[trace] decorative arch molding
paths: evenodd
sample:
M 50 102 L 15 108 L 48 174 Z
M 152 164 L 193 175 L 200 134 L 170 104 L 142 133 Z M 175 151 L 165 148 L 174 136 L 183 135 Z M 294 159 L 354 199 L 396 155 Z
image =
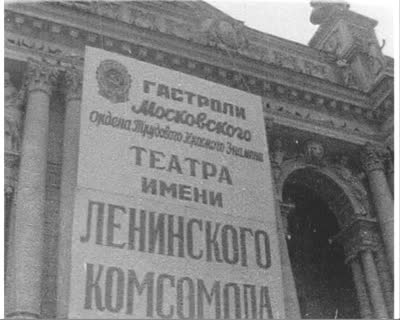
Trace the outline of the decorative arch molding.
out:
M 276 192 L 279 200 L 283 202 L 283 194 L 285 183 L 291 180 L 296 174 L 305 179 L 298 182 L 309 187 L 321 195 L 323 199 L 327 201 L 330 207 L 337 218 L 342 229 L 349 225 L 361 217 L 371 217 L 371 214 L 366 191 L 359 181 L 353 176 L 353 181 L 346 180 L 337 173 L 338 166 L 318 166 L 306 162 L 304 158 L 298 158 L 296 159 L 290 159 L 283 162 L 280 167 L 280 173 L 277 178 L 276 187 Z M 322 185 L 310 183 L 312 179 L 319 180 L 324 180 L 324 185 L 330 188 L 318 188 Z
M 351 174 L 346 167 L 341 164 L 324 161 L 318 165 L 308 163 L 305 157 L 301 155 L 296 158 L 283 161 L 279 167 L 275 166 L 276 178 L 276 196 L 281 202 L 282 224 L 288 226 L 288 215 L 293 207 L 289 204 L 282 202 L 285 183 L 295 182 L 308 187 L 317 192 L 323 200 L 327 201 L 332 213 L 336 216 L 340 232 L 331 239 L 344 246 L 345 262 L 351 267 L 353 279 L 357 293 L 361 318 L 390 318 L 393 311 L 393 282 L 387 258 L 384 253 L 383 244 L 376 219 L 372 214 L 365 189 L 358 178 Z M 317 183 L 309 185 L 313 178 L 328 181 L 329 186 L 322 187 Z M 341 194 L 336 198 L 329 199 L 329 194 Z M 332 206 L 332 201 L 336 201 L 339 206 Z M 360 191 L 364 191 L 364 197 Z

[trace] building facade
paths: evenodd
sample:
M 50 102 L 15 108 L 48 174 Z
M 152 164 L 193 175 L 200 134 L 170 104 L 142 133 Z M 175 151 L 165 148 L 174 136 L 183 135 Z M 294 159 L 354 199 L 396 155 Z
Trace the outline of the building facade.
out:
M 79 113 L 82 91 L 85 46 L 98 48 L 230 87 L 262 97 L 263 111 L 272 171 L 284 299 L 285 318 L 387 318 L 393 316 L 393 266 L 394 244 L 393 177 L 394 119 L 393 58 L 384 55 L 374 31 L 376 21 L 352 11 L 347 3 L 330 4 L 314 1 L 310 22 L 319 26 L 308 46 L 296 43 L 254 30 L 204 2 L 101 2 L 66 2 L 10 3 L 5 6 L 5 163 L 6 286 L 5 303 L 6 316 L 12 318 L 52 318 L 65 316 L 64 297 L 69 287 L 63 257 L 69 245 L 62 236 L 72 231 L 64 204 L 72 196 L 67 186 L 76 177 L 79 136 Z

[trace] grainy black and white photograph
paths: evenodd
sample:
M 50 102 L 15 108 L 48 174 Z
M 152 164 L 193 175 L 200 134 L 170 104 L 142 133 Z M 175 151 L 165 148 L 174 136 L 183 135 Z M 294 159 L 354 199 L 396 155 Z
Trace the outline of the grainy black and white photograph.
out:
M 394 0 L 380 1 L 286 0 L 264 1 L 204 0 L 182 1 L 14 1 L 4 2 L 4 229 L 4 319 L 388 319 L 399 318 L 399 252 L 397 186 L 398 111 L 395 82 L 398 48 L 398 3 Z

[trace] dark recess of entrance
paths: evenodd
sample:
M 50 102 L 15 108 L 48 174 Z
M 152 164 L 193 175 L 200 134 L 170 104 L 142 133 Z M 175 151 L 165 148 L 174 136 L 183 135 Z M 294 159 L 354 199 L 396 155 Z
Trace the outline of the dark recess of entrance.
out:
M 288 218 L 288 232 L 287 241 L 291 263 L 297 291 L 302 318 L 360 318 L 356 293 L 354 286 L 350 267 L 344 264 L 344 252 L 342 246 L 332 241 L 331 238 L 339 232 L 337 220 L 325 202 L 312 190 L 299 183 L 286 183 L 283 192 L 283 199 L 295 203 L 295 208 Z

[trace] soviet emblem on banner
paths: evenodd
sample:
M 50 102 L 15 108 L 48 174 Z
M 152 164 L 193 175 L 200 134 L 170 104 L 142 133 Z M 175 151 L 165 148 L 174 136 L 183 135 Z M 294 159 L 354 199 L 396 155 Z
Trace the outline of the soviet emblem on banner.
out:
M 114 60 L 103 60 L 97 69 L 96 74 L 96 78 L 98 83 L 99 89 L 99 94 L 113 103 L 118 103 L 125 102 L 129 100 L 129 90 L 132 82 L 131 77 L 128 71 L 124 65 Z

